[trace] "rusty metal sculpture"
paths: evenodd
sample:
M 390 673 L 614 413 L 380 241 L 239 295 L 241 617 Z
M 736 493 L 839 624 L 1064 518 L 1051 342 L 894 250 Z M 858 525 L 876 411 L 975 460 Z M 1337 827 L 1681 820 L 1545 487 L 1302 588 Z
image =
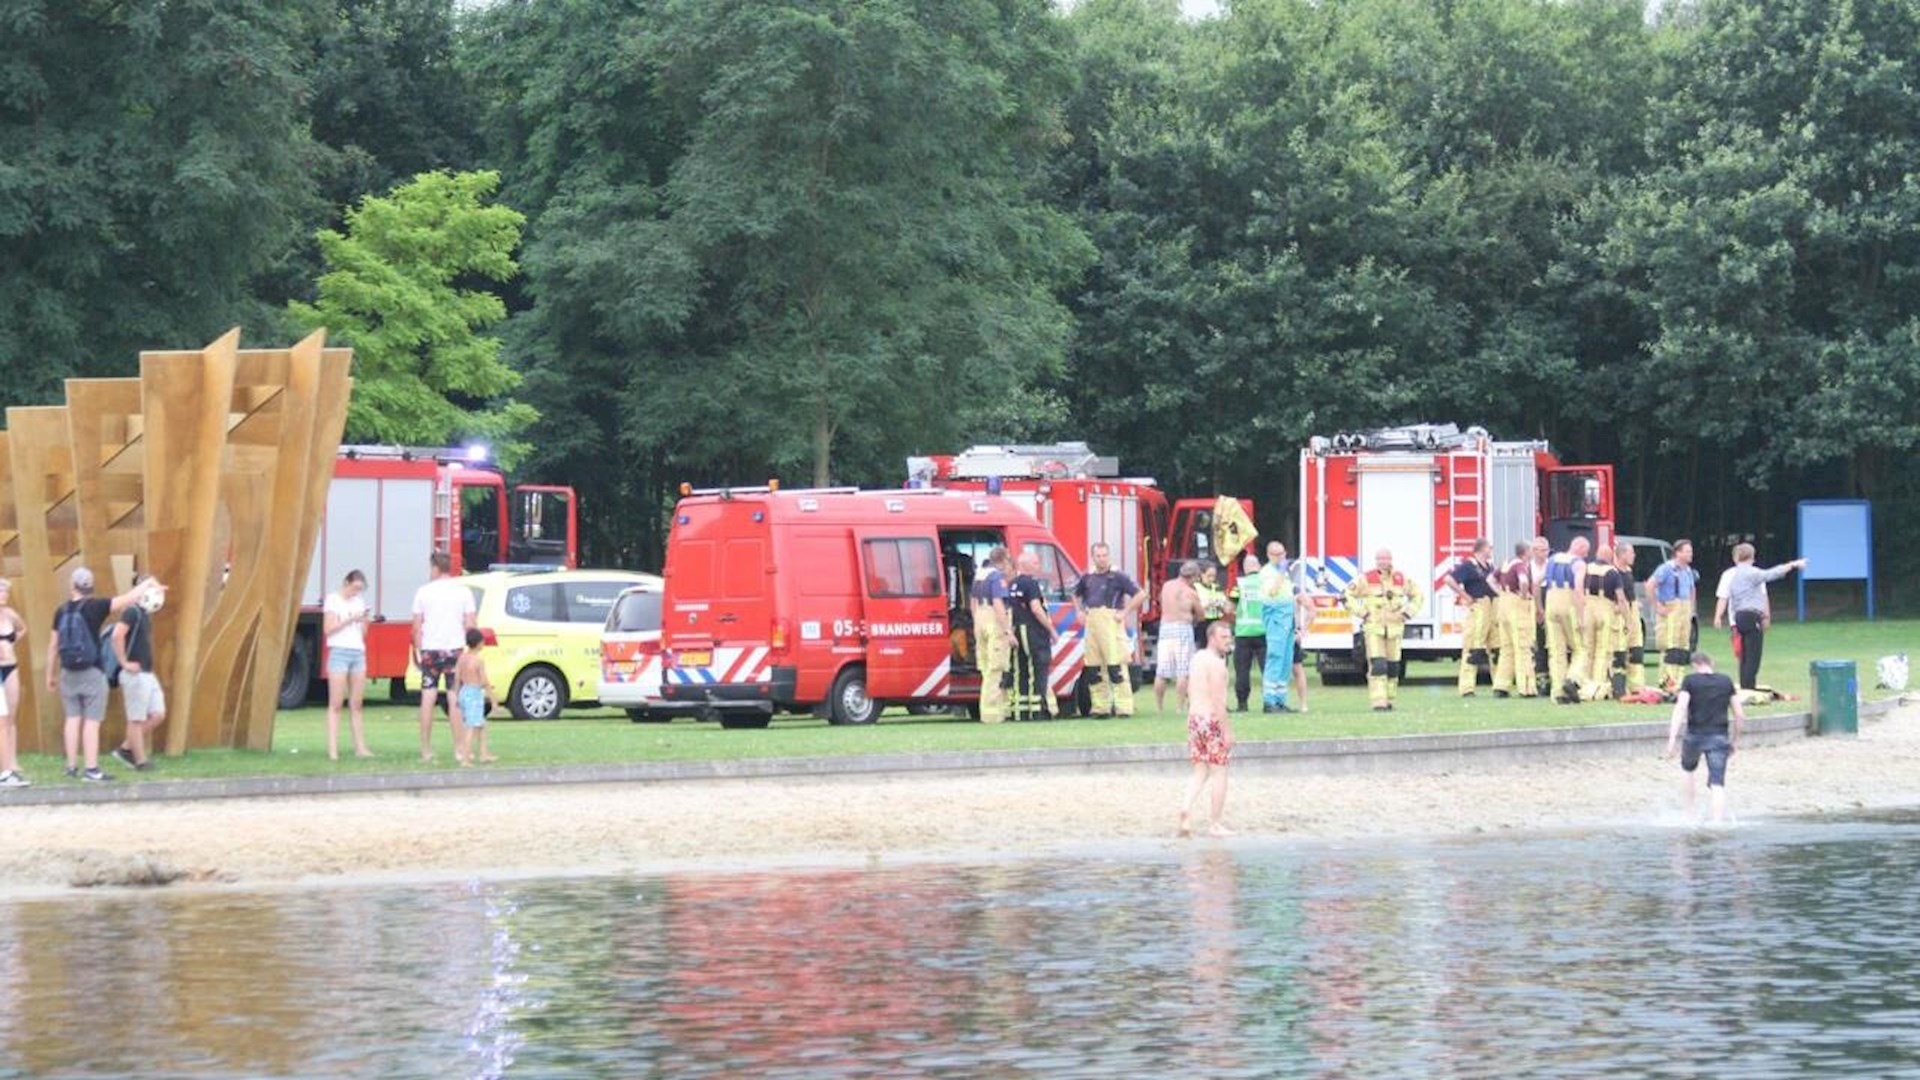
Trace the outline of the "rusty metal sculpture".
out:
M 141 353 L 139 378 L 68 380 L 65 406 L 8 408 L 0 443 L 0 573 L 15 580 L 13 599 L 33 634 L 21 655 L 20 750 L 59 751 L 61 724 L 58 700 L 44 691 L 45 636 L 74 567 L 93 568 L 103 592 L 126 590 L 137 572 L 150 572 L 170 586 L 168 604 L 155 620 L 155 662 L 170 699 L 163 749 L 170 754 L 210 747 L 265 749 L 271 745 L 276 697 L 347 411 L 352 351 L 325 348 L 322 331 L 285 350 L 242 350 L 237 328 L 201 350 Z M 118 726 L 120 709 L 109 708 L 108 727 Z M 107 730 L 102 744 L 113 745 L 120 735 Z

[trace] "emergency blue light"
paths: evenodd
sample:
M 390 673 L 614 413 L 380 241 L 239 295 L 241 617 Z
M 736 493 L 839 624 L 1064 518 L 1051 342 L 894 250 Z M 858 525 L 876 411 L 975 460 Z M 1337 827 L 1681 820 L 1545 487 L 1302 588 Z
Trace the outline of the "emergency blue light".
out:
M 1002 492 L 1002 479 L 998 476 L 989 476 L 986 482 L 986 490 L 988 494 L 995 495 L 1000 495 Z
M 468 444 L 465 448 L 465 458 L 470 463 L 483 463 L 487 461 L 490 451 L 487 444 L 477 442 Z

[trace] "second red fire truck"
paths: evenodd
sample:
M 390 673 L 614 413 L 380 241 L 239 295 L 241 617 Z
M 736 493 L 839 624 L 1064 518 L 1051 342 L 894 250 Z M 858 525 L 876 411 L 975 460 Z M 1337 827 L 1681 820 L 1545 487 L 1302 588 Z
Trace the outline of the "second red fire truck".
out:
M 1302 639 L 1326 680 L 1357 676 L 1363 664 L 1355 643 L 1359 626 L 1341 598 L 1347 584 L 1372 568 L 1375 551 L 1390 549 L 1398 569 L 1421 582 L 1427 597 L 1405 630 L 1404 657 L 1435 659 L 1459 655 L 1465 612 L 1438 582 L 1479 537 L 1493 541 L 1496 564 L 1510 558 L 1516 542 L 1544 534 L 1555 551 L 1564 550 L 1575 536 L 1586 536 L 1595 547 L 1614 541 L 1614 480 L 1612 466 L 1563 465 L 1545 441 L 1495 441 L 1483 428 L 1425 425 L 1313 438 L 1300 454 L 1301 529 L 1298 550 L 1313 614 Z

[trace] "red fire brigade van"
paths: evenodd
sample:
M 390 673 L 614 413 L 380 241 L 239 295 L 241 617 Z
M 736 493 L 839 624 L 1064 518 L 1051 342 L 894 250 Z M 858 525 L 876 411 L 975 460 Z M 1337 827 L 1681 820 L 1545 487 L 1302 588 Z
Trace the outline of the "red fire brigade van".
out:
M 1342 592 L 1356 575 L 1372 569 L 1374 553 L 1382 547 L 1393 551 L 1396 567 L 1421 582 L 1426 601 L 1406 627 L 1402 657 L 1435 659 L 1459 656 L 1466 612 L 1437 583 L 1479 537 L 1492 540 L 1497 563 L 1511 557 L 1515 542 L 1544 534 L 1556 551 L 1565 550 L 1575 536 L 1585 536 L 1596 548 L 1614 539 L 1612 466 L 1562 465 L 1545 441 L 1498 442 L 1477 426 L 1463 432 L 1450 423 L 1312 438 L 1300 457 L 1301 512 L 1300 563 L 1313 615 L 1303 637 L 1302 647 L 1315 655 L 1324 680 L 1357 675 L 1362 667 L 1355 645 L 1358 623 L 1343 605 Z
M 669 706 L 694 706 L 729 727 L 764 727 L 776 712 L 815 711 L 837 724 L 871 723 L 886 705 L 975 705 L 980 685 L 970 631 L 968 591 L 992 546 L 1037 553 L 1054 623 L 1061 633 L 1049 676 L 1064 712 L 1074 706 L 1084 651 L 1069 593 L 1080 572 L 1076 563 L 1030 514 L 1006 498 L 935 490 L 867 491 L 852 489 L 779 490 L 776 486 L 690 492 L 675 509 L 667 547 L 662 623 L 663 697 Z
M 338 588 L 346 572 L 359 568 L 367 577 L 366 601 L 377 621 L 366 628 L 368 678 L 404 679 L 409 665 L 412 595 L 428 579 L 430 555 L 437 550 L 449 553 L 456 574 L 507 566 L 572 569 L 577 567 L 577 500 L 570 486 L 509 485 L 482 445 L 463 449 L 343 446 L 337 458 L 320 532 L 302 595 L 302 610 L 279 694 L 281 707 L 292 708 L 307 698 L 312 680 L 323 670 L 322 605 L 325 596 Z
M 908 458 L 908 485 L 968 492 L 1000 494 L 1013 501 L 1057 535 L 1065 549 L 1079 559 L 1088 561 L 1092 544 L 1105 542 L 1111 550 L 1114 566 L 1142 585 L 1150 596 L 1141 614 L 1146 626 L 1147 663 L 1155 637 L 1159 589 L 1188 559 L 1208 559 L 1222 565 L 1221 588 L 1229 588 L 1240 572 L 1240 558 L 1252 536 L 1234 551 L 1221 551 L 1216 532 L 1216 498 L 1190 498 L 1171 501 L 1151 478 L 1122 478 L 1117 458 L 1096 455 L 1084 441 L 1047 445 L 974 446 L 957 455 Z M 1247 521 L 1253 521 L 1253 501 L 1238 499 Z

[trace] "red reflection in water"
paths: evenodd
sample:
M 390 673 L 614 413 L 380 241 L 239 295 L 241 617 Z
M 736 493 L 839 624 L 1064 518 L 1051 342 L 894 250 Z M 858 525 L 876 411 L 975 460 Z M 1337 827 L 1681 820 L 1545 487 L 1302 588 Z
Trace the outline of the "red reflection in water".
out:
M 738 1067 L 809 1062 L 823 1068 L 858 1064 L 861 1046 L 897 1039 L 951 1046 L 953 1006 L 978 992 L 972 971 L 946 960 L 963 953 L 973 934 L 958 890 L 895 881 L 858 871 L 789 878 L 675 877 L 666 882 L 667 999 L 660 1011 L 678 1049 L 699 1059 L 716 1059 Z

